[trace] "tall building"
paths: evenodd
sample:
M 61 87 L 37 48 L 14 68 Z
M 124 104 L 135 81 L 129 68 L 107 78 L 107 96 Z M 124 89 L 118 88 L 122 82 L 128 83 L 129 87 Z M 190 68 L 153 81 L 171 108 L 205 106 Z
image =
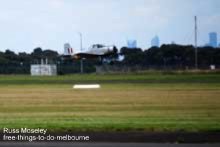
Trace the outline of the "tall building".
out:
M 151 41 L 151 46 L 154 47 L 159 47 L 160 45 L 160 41 L 158 36 L 155 36 Z
M 137 48 L 137 41 L 135 40 L 127 40 L 127 47 L 130 48 Z
M 171 44 L 174 45 L 176 44 L 175 41 L 171 41 Z
M 210 32 L 209 35 L 209 45 L 212 47 L 216 48 L 217 46 L 217 33 L 215 32 Z

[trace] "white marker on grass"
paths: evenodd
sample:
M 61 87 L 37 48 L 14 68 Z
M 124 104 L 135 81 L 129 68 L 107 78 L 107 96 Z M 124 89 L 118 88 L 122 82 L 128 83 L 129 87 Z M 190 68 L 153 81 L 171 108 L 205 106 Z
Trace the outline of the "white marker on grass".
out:
M 73 89 L 98 89 L 102 87 L 98 84 L 75 84 L 73 87 Z

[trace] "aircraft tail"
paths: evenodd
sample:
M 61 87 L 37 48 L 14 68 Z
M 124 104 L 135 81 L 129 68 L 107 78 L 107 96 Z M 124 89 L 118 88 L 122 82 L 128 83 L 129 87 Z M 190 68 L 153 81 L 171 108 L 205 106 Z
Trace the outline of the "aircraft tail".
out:
M 64 46 L 64 55 L 69 56 L 69 55 L 73 55 L 74 54 L 74 50 L 73 49 L 70 45 L 69 43 L 65 43 Z

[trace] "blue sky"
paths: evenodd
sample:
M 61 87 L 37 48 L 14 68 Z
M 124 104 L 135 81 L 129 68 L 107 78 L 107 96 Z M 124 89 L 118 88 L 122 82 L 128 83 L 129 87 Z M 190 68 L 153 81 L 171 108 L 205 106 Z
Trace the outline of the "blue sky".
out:
M 169 43 L 173 41 L 180 44 L 193 44 L 194 16 L 198 15 L 199 32 L 198 41 L 199 45 L 205 45 L 208 41 L 208 33 L 215 31 L 220 37 L 220 0 L 0 0 L 0 50 L 10 49 L 16 52 L 30 52 L 37 47 L 41 47 L 44 49 L 52 49 L 62 53 L 63 51 L 63 44 L 69 42 L 77 51 L 79 48 L 79 32 L 81 32 L 83 37 L 83 47 L 88 48 L 91 44 L 100 43 L 108 45 L 114 44 L 119 47 L 126 45 L 126 39 L 136 39 L 139 47 L 146 49 L 150 47 L 150 41 L 155 35 L 159 36 L 161 43 Z

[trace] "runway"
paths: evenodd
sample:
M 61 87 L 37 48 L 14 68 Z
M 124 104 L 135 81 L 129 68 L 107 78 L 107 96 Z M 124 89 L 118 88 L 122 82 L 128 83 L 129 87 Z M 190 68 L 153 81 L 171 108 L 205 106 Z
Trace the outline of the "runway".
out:
M 212 144 L 182 144 L 160 143 L 67 143 L 49 142 L 44 142 L 46 143 L 41 142 L 29 143 L 11 142 L 2 142 L 1 141 L 0 146 L 5 147 L 219 147 L 220 145 L 220 143 Z

